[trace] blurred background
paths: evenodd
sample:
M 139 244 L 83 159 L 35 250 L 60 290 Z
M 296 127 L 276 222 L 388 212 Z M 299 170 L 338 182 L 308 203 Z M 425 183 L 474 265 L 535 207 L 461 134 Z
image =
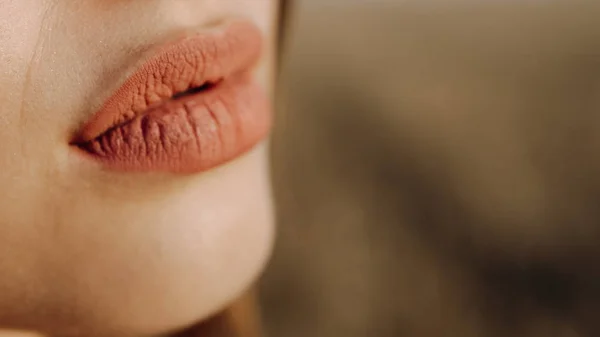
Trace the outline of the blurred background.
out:
M 600 279 L 598 269 L 600 253 L 600 162 L 597 155 L 600 148 L 600 3 L 596 1 L 436 1 L 298 0 L 293 9 L 281 85 L 277 125 L 273 141 L 273 178 L 278 210 L 279 235 L 274 257 L 260 286 L 269 337 L 528 336 L 600 336 Z

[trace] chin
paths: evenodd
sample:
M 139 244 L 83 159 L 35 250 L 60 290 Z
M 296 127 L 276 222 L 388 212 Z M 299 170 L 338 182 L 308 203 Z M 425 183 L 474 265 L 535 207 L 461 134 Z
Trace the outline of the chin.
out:
M 104 183 L 79 192 L 74 199 L 56 201 L 55 212 L 62 222 L 60 231 L 52 230 L 52 249 L 37 257 L 29 273 L 35 284 L 37 295 L 33 302 L 23 304 L 22 317 L 13 317 L 12 321 L 21 323 L 15 327 L 68 336 L 127 336 L 160 334 L 190 326 L 220 311 L 243 293 L 258 278 L 270 255 L 274 238 L 273 212 L 266 146 L 262 144 L 243 156 L 217 169 L 194 176 L 182 178 L 149 177 L 131 180 L 125 185 L 115 177 L 114 183 Z

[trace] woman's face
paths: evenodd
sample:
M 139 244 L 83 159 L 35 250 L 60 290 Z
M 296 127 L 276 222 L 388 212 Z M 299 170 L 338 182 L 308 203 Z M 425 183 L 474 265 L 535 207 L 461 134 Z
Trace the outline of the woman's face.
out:
M 158 334 L 190 325 L 220 310 L 238 295 L 257 277 L 270 251 L 272 236 L 272 213 L 265 145 L 270 123 L 269 98 L 272 92 L 277 0 L 0 0 L 0 138 L 0 328 L 38 331 L 58 335 L 107 336 Z

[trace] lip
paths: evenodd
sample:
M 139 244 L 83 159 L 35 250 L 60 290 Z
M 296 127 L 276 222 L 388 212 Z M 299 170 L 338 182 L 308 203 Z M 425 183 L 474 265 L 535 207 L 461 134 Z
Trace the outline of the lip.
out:
M 163 46 L 129 77 L 125 82 L 83 126 L 69 144 L 109 169 L 122 171 L 145 172 L 197 173 L 216 167 L 236 158 L 248 151 L 269 134 L 271 120 L 271 109 L 268 97 L 254 78 L 253 70 L 262 53 L 263 39 L 260 30 L 253 23 L 241 21 L 204 33 L 186 37 Z

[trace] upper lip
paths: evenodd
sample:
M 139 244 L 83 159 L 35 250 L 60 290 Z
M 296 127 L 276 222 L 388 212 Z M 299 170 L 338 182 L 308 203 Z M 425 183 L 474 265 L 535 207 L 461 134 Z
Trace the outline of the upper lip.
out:
M 130 76 L 124 83 L 83 126 L 71 141 L 72 144 L 80 144 L 93 140 L 109 130 L 123 124 L 139 115 L 143 114 L 154 106 L 175 98 L 191 90 L 201 90 L 205 85 L 215 84 L 232 75 L 246 71 L 256 64 L 261 55 L 262 35 L 258 27 L 247 21 L 229 22 L 223 29 L 212 29 L 208 32 L 190 35 L 159 47 L 157 52 L 150 56 L 143 65 Z

